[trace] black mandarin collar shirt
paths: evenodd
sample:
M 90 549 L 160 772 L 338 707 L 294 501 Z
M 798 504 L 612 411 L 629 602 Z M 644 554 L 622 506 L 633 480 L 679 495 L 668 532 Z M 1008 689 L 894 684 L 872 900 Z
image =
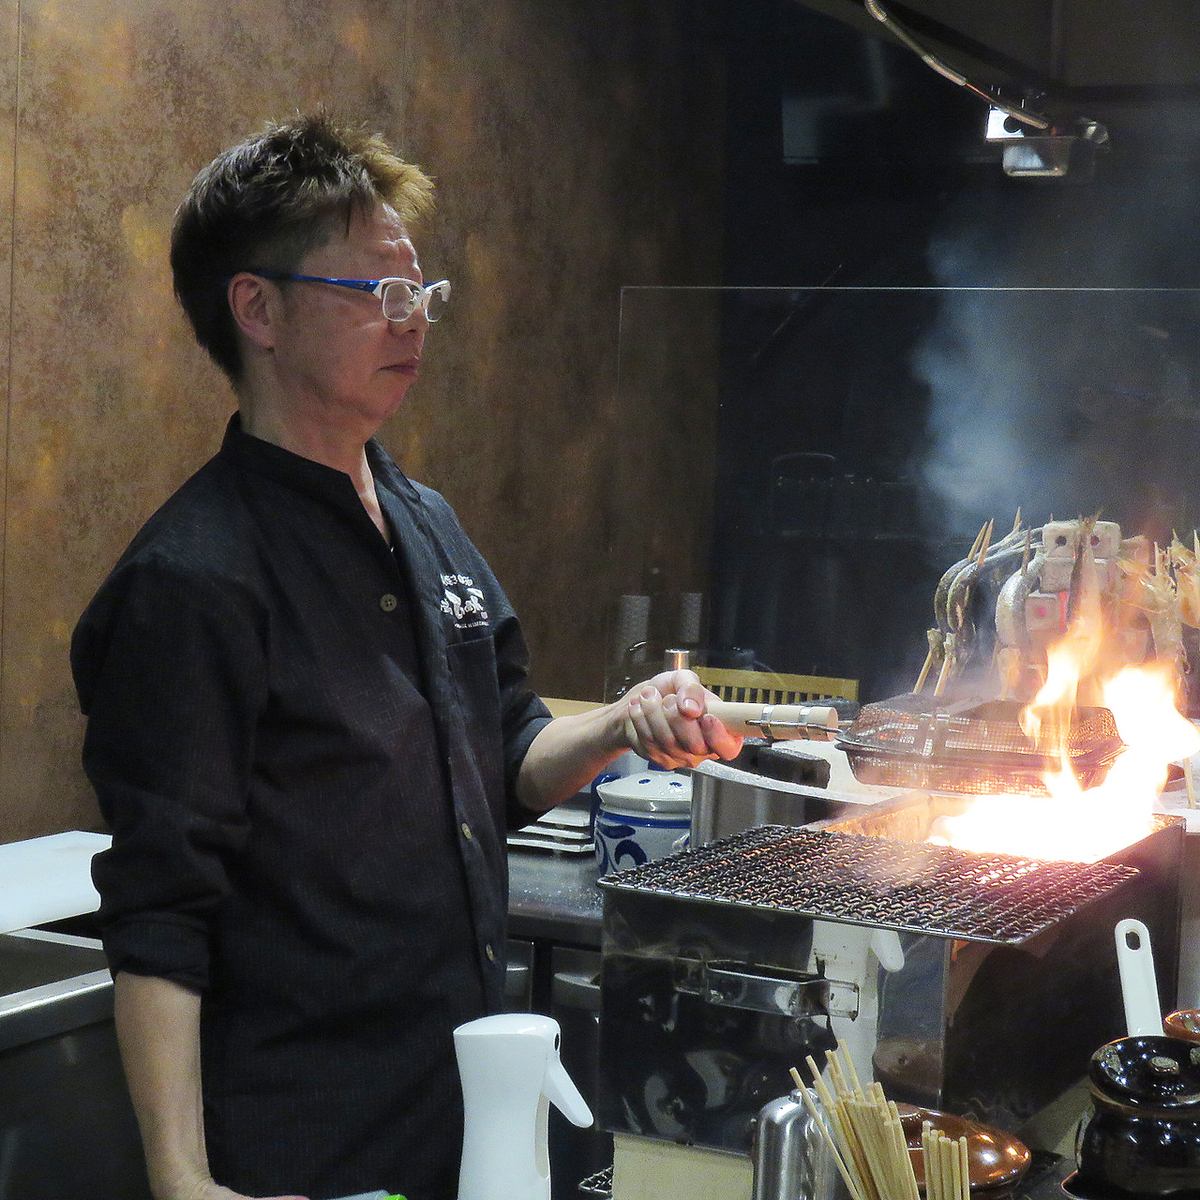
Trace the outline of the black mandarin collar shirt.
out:
M 114 835 L 113 849 L 94 861 L 102 931 L 112 969 L 167 977 L 202 992 L 202 1055 L 208 1148 L 216 1181 L 250 1194 L 338 1195 L 385 1187 L 419 1200 L 453 1197 L 461 1136 L 461 1105 L 451 1037 L 455 1025 L 501 1008 L 507 884 L 504 832 L 530 819 L 515 802 L 515 780 L 526 750 L 550 717 L 527 684 L 527 654 L 516 616 L 490 570 L 441 496 L 408 480 L 374 441 L 367 452 L 395 552 L 367 517 L 349 476 L 247 435 L 234 417 L 221 450 L 140 531 L 82 617 L 72 642 L 72 665 L 87 725 L 83 762 Z

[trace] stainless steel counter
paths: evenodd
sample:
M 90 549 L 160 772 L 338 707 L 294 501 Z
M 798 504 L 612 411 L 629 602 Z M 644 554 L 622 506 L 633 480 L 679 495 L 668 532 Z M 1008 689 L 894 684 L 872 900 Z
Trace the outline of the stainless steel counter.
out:
M 112 1022 L 112 983 L 98 942 L 40 930 L 0 935 L 0 1200 L 57 1200 L 74 1195 L 150 1200 L 137 1129 L 122 1077 Z
M 35 932 L 0 936 L 0 1200 L 58 1200 L 79 1191 L 80 1180 L 87 1180 L 95 1194 L 127 1200 L 149 1200 L 136 1128 L 121 1075 L 111 1017 L 112 984 L 98 943 L 65 934 Z M 532 985 L 535 961 L 543 963 L 541 992 L 531 991 L 539 1011 L 554 1012 L 570 1036 L 575 1076 L 583 1083 L 594 1069 L 598 957 L 602 908 L 594 856 L 567 856 L 514 849 L 510 854 L 511 903 L 510 936 L 538 943 L 523 970 Z M 562 1196 L 574 1196 L 577 1179 L 611 1160 L 611 1145 L 595 1146 L 555 1145 L 561 1171 L 573 1177 Z M 586 952 L 597 960 L 581 967 L 565 956 Z
M 596 886 L 597 866 L 592 855 L 560 855 L 549 852 L 513 849 L 508 854 L 510 883 L 508 936 L 595 948 L 600 947 L 602 910 L 601 893 Z

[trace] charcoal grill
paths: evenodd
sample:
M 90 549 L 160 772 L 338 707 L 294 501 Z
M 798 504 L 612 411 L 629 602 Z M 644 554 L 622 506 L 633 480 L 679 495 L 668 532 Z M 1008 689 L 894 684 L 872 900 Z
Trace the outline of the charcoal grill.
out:
M 599 1118 L 609 1130 L 747 1153 L 752 1119 L 763 1104 L 790 1089 L 788 1068 L 839 1043 L 851 1053 L 861 1076 L 880 1079 L 891 1097 L 1015 1129 L 1082 1077 L 1094 1047 L 1123 1034 L 1124 1018 L 1113 944 L 1115 921 L 1130 915 L 1146 922 L 1153 940 L 1160 995 L 1174 995 L 1179 941 L 1179 883 L 1184 831 L 1178 819 L 1160 818 L 1151 833 L 1098 863 L 1041 862 L 924 844 L 931 825 L 963 805 L 956 796 L 900 798 L 808 827 L 762 827 L 601 880 L 604 907 Z
M 1061 769 L 1059 756 L 1043 754 L 1021 729 L 1018 717 L 1024 706 L 1012 701 L 972 699 L 931 706 L 927 696 L 909 694 L 865 705 L 838 743 L 846 753 L 855 776 L 861 783 L 971 794 L 1045 794 L 1044 773 Z M 1124 747 L 1110 710 L 1097 707 L 1076 708 L 1064 741 L 1064 753 L 1084 788 L 1099 783 Z
M 1136 869 L 1111 863 L 1086 864 L 978 854 L 935 845 L 898 842 L 879 837 L 817 829 L 762 825 L 686 854 L 654 862 L 601 880 L 601 888 L 665 893 L 680 899 L 761 909 L 878 928 L 998 944 L 1020 945 L 1137 877 Z

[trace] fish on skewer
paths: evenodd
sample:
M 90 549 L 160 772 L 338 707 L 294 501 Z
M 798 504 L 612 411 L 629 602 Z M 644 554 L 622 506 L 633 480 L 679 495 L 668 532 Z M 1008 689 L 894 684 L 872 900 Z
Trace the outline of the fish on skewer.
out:
M 989 522 L 984 522 L 976 536 L 967 555 L 962 559 L 956 562 L 943 573 L 935 590 L 934 599 L 935 626 L 926 632 L 929 647 L 925 660 L 913 689 L 914 694 L 922 691 L 932 670 L 941 671 L 946 659 L 944 638 L 950 631 L 946 616 L 945 604 L 949 589 L 956 575 L 975 558 L 988 530 Z
M 977 626 L 972 614 L 972 602 L 976 585 L 988 570 L 989 561 L 1003 560 L 1015 551 L 1019 553 L 1024 535 L 1018 526 L 993 546 L 990 542 L 993 523 L 989 523 L 974 559 L 955 575 L 946 594 L 947 610 L 945 620 L 948 632 L 954 636 L 953 649 L 947 647 L 946 658 L 950 665 L 939 677 L 939 685 L 934 694 L 941 695 L 949 676 L 969 661 L 975 649 L 977 640 Z

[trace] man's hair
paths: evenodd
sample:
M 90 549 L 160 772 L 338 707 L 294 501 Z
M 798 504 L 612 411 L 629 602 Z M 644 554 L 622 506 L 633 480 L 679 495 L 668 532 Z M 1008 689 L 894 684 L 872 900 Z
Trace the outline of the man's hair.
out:
M 367 215 L 381 202 L 391 207 L 406 224 L 431 210 L 433 183 L 418 167 L 399 158 L 380 136 L 361 126 L 341 125 L 323 111 L 287 122 L 268 124 L 263 131 L 222 152 L 195 177 L 174 218 L 170 257 L 175 291 L 199 341 L 235 385 L 241 377 L 242 363 L 234 322 L 226 297 L 228 278 L 252 267 L 292 272 L 309 251 L 327 242 L 338 228 L 348 231 L 355 211 Z

